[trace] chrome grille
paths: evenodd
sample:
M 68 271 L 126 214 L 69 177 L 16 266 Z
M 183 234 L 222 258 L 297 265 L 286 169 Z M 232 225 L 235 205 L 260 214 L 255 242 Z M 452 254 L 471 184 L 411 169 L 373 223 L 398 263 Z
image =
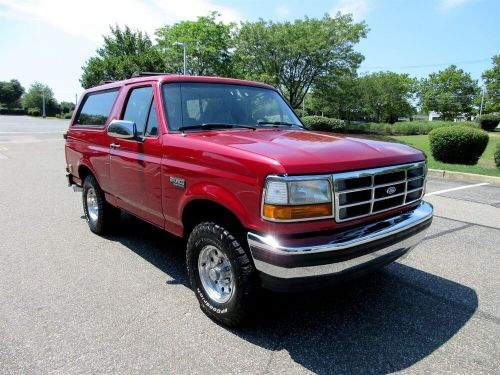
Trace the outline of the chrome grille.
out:
M 334 174 L 333 185 L 335 201 L 335 217 L 338 222 L 346 221 L 386 211 L 412 203 L 421 199 L 424 193 L 426 174 L 426 162 L 421 162 L 409 164 Z

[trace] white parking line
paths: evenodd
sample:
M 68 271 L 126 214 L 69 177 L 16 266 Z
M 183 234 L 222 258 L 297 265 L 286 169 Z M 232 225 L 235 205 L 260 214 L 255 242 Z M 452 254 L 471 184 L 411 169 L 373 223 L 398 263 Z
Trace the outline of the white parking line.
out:
M 426 196 L 436 195 L 439 194 L 453 191 L 465 189 L 482 186 L 489 185 L 489 183 L 477 183 L 479 184 L 468 185 L 454 188 L 446 189 L 429 193 L 426 194 Z

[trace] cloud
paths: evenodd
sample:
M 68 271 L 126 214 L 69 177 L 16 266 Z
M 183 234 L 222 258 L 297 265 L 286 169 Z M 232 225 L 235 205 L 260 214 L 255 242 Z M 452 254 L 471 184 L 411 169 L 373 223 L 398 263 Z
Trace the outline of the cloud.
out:
M 275 12 L 278 16 L 283 17 L 290 15 L 291 11 L 287 6 L 280 4 L 275 7 Z
M 345 14 L 349 13 L 352 14 L 354 19 L 358 21 L 360 20 L 364 20 L 369 12 L 370 12 L 372 8 L 372 4 L 371 0 L 337 0 L 331 10 L 330 14 L 334 15 L 338 12 Z
M 137 0 L 92 0 L 80 1 L 58 0 L 0 0 L 0 6 L 4 6 L 0 11 L 2 17 L 31 19 L 49 24 L 68 34 L 85 38 L 97 42 L 102 41 L 102 35 L 109 34 L 109 25 L 125 25 L 145 31 L 152 35 L 157 28 L 165 24 L 185 20 L 195 20 L 198 16 L 207 15 L 209 11 L 214 10 L 219 12 L 223 21 L 238 21 L 242 18 L 237 11 L 229 7 L 217 5 L 210 0 L 184 0 L 180 1 L 172 0 L 152 0 L 148 2 Z
M 475 1 L 473 0 L 440 0 L 440 8 L 446 10 L 454 8 L 456 8 L 470 2 Z

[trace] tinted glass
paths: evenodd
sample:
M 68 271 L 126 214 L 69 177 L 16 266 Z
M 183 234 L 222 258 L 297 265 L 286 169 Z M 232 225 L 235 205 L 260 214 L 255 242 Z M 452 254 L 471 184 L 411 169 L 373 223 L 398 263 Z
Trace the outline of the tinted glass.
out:
M 264 126 L 274 122 L 289 123 L 301 126 L 299 120 L 280 95 L 275 90 L 250 86 L 206 83 L 180 83 L 175 84 L 163 84 L 163 95 L 169 128 L 176 131 L 183 126 L 188 126 L 215 123 L 242 125 Z
M 169 128 L 173 130 L 177 130 L 182 124 L 181 90 L 180 84 L 176 83 L 163 85 L 163 97 L 165 105 L 166 111 L 166 116 Z
M 123 120 L 134 122 L 136 124 L 137 134 L 139 136 L 143 136 L 148 116 L 153 95 L 153 88 L 150 86 L 134 89 L 133 89 L 129 96 L 123 118 Z
M 145 136 L 157 137 L 158 133 L 158 121 L 155 103 L 153 100 L 149 113 L 147 123 Z
M 110 113 L 118 92 L 116 89 L 112 91 L 109 91 L 98 93 L 88 95 L 85 100 L 78 116 L 76 120 L 76 124 L 83 125 L 101 126 L 105 124 Z

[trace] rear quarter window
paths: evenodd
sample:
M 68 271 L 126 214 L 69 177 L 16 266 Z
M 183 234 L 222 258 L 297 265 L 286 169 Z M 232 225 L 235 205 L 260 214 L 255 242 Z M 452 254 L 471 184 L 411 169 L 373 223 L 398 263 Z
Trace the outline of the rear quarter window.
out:
M 79 111 L 74 124 L 76 125 L 93 126 L 104 126 L 109 116 L 118 93 L 118 89 L 114 90 L 110 90 L 102 92 L 91 93 L 86 96 L 80 110 Z

